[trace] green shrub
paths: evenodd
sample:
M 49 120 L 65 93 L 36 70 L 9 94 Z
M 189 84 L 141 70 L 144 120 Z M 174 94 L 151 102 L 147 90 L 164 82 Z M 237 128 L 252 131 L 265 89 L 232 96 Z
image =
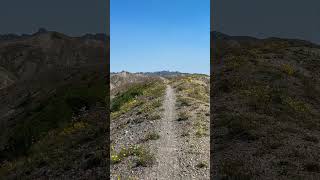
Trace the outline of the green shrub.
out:
M 138 96 L 142 95 L 143 93 L 143 92 L 148 85 L 149 84 L 139 84 L 131 87 L 126 91 L 120 95 L 115 97 L 112 101 L 111 104 L 111 109 L 110 107 L 111 112 L 119 111 L 122 105 L 123 105 L 127 102 L 134 99 Z
M 281 70 L 285 73 L 290 76 L 293 76 L 295 74 L 295 70 L 292 65 L 288 64 L 284 64 L 281 66 Z
M 189 114 L 186 112 L 180 112 L 178 116 L 179 116 L 177 120 L 178 121 L 184 121 L 189 119 Z
M 228 58 L 225 62 L 226 68 L 229 69 L 234 70 L 238 70 L 245 62 L 244 58 L 242 57 L 236 57 L 232 56 L 234 57 Z
M 198 168 L 204 168 L 208 167 L 206 163 L 202 162 L 199 163 L 195 166 Z
M 160 138 L 160 135 L 159 134 L 155 132 L 150 132 L 152 133 L 149 133 L 145 136 L 144 141 L 152 140 L 156 140 Z
M 289 106 L 290 108 L 296 112 L 302 113 L 306 113 L 309 112 L 309 108 L 306 103 L 305 103 L 302 101 L 296 100 L 290 97 L 285 97 L 287 98 L 283 98 L 285 99 L 283 100 L 285 104 Z
M 177 98 L 179 99 L 177 99 L 181 107 L 182 106 L 190 106 L 191 105 L 188 99 L 187 98 L 179 97 Z
M 117 154 L 112 148 L 111 153 L 111 163 L 115 163 L 114 164 L 121 162 L 125 157 L 133 156 L 137 157 L 137 166 L 146 166 L 150 165 L 155 161 L 154 156 L 150 151 L 149 149 L 142 146 L 131 146 L 127 148 L 123 147 Z
M 254 107 L 255 109 L 259 109 L 261 108 L 266 110 L 267 107 L 270 103 L 272 99 L 271 92 L 271 88 L 270 88 L 267 86 L 252 86 L 247 89 L 242 91 L 242 95 L 243 95 L 247 98 L 245 98 L 248 102 L 250 106 Z
M 149 151 L 151 150 L 146 149 L 142 148 L 144 149 L 140 149 L 137 153 L 138 158 L 137 165 L 137 166 L 141 166 L 146 167 L 152 165 L 155 160 L 154 155 Z
M 196 131 L 195 135 L 199 138 L 203 136 L 207 135 L 206 130 L 206 129 L 203 125 L 199 125 L 196 129 Z
M 32 145 L 42 138 L 46 136 L 49 131 L 62 127 L 63 127 L 69 123 L 73 114 L 78 112 L 80 108 L 84 106 L 88 107 L 98 102 L 104 103 L 105 90 L 105 86 L 102 82 L 98 81 L 89 87 L 85 85 L 69 85 L 65 87 L 60 87 L 55 94 L 42 101 L 39 106 L 37 106 L 26 115 L 23 120 L 14 127 L 13 128 L 8 138 L 7 147 L 4 151 L 1 152 L 5 158 L 15 158 L 21 155 L 26 155 L 26 154 Z

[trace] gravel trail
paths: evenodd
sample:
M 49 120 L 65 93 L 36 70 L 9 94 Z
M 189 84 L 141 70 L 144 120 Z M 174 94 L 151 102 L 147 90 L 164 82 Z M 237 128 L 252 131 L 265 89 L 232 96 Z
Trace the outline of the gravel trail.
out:
M 176 99 L 174 91 L 170 85 L 167 85 L 166 94 L 165 100 L 163 105 L 164 109 L 164 113 L 160 123 L 160 133 L 159 131 L 160 138 L 157 144 L 158 150 L 156 154 L 156 165 L 152 168 L 151 172 L 146 175 L 145 179 L 167 180 L 172 179 L 181 179 L 179 175 L 180 171 L 178 160 L 177 146 L 177 138 L 175 132 L 175 127 L 174 122 L 176 118 L 176 112 L 175 105 Z

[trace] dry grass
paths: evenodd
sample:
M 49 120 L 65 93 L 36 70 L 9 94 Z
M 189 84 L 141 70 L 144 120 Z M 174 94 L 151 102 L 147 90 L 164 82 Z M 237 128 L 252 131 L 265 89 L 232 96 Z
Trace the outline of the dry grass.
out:
M 137 146 L 131 146 L 127 148 L 123 147 L 124 148 L 121 148 L 119 152 L 114 151 L 113 147 L 111 150 L 111 163 L 114 164 L 119 163 L 125 158 L 130 156 L 134 156 L 137 158 L 136 161 L 136 165 L 139 166 L 143 166 L 145 167 L 153 164 L 154 160 L 154 156 L 150 151 L 148 148 L 141 146 L 135 145 Z
M 190 116 L 188 112 L 184 111 L 183 111 L 179 113 L 177 121 L 184 121 L 188 120 Z

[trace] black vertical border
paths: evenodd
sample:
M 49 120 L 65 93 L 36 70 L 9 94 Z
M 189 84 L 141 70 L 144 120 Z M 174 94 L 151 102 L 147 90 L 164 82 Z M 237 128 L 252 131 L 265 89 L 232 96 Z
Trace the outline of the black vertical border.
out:
M 105 145 L 106 153 L 106 171 L 108 179 L 110 179 L 110 107 L 109 109 L 110 105 L 110 0 L 107 0 L 107 4 L 106 21 L 107 32 L 106 33 L 107 37 L 106 46 L 106 66 L 105 71 L 106 77 L 105 75 L 106 81 L 106 126 L 106 138 L 107 136 L 106 143 L 106 147 Z
M 214 48 L 213 29 L 213 19 L 214 21 L 213 12 L 214 9 L 213 4 L 213 0 L 210 0 L 210 179 L 214 179 L 214 159 L 213 161 L 214 153 L 214 114 L 213 116 L 214 108 L 213 93 L 214 77 L 215 79 L 214 72 Z

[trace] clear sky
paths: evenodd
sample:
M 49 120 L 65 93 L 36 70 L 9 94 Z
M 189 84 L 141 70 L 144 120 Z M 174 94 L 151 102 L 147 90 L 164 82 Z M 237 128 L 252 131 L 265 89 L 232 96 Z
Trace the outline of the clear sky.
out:
M 111 72 L 117 72 L 123 70 L 133 72 L 149 72 L 165 70 L 195 73 L 204 73 L 209 74 L 210 64 L 210 0 L 110 0 L 110 50 Z

